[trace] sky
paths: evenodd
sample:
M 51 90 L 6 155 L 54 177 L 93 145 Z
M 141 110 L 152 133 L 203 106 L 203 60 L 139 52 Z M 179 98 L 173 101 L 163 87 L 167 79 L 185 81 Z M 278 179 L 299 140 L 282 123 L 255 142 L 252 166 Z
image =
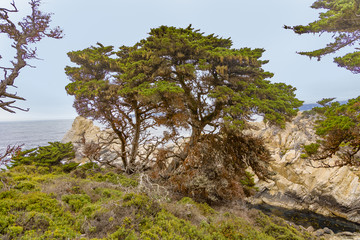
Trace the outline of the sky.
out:
M 283 25 L 292 26 L 311 22 L 318 18 L 319 11 L 310 8 L 313 0 L 226 0 L 219 1 L 211 0 L 126 0 L 104 0 L 100 1 L 90 0 L 43 0 L 40 9 L 45 12 L 52 12 L 52 26 L 60 26 L 64 31 L 64 38 L 60 40 L 52 39 L 44 39 L 36 45 L 38 57 L 43 60 L 33 60 L 29 63 L 37 68 L 23 68 L 15 82 L 17 95 L 24 97 L 26 101 L 18 102 L 18 106 L 25 108 L 30 108 L 29 112 L 18 111 L 14 114 L 0 110 L 0 121 L 42 120 L 55 119 L 73 119 L 78 115 L 72 106 L 74 97 L 66 95 L 65 86 L 70 82 L 64 71 L 65 66 L 72 65 L 66 54 L 70 51 L 79 50 L 92 46 L 99 42 L 105 45 L 111 45 L 117 48 L 123 45 L 131 46 L 140 40 L 146 37 L 151 28 L 155 28 L 163 25 L 187 28 L 189 24 L 207 34 L 213 33 L 221 37 L 232 39 L 234 48 L 250 47 L 255 48 L 265 48 L 262 60 L 271 60 L 268 64 L 264 65 L 264 69 L 275 74 L 271 81 L 289 84 L 297 88 L 297 97 L 307 103 L 313 103 L 326 97 L 336 97 L 339 101 L 359 96 L 360 84 L 359 76 L 337 66 L 333 61 L 333 57 L 342 53 L 326 56 L 320 61 L 299 55 L 295 52 L 314 50 L 322 47 L 331 40 L 331 36 L 326 34 L 320 35 L 298 35 L 289 30 L 284 30 Z M 5 65 L 14 56 L 8 40 L 3 33 L 0 37 L 0 54 L 4 57 L 0 63 L 0 67 Z M 20 12 L 15 14 L 15 18 L 23 17 L 29 10 L 28 0 L 14 0 Z M 9 7 L 11 0 L 0 0 L 0 7 Z

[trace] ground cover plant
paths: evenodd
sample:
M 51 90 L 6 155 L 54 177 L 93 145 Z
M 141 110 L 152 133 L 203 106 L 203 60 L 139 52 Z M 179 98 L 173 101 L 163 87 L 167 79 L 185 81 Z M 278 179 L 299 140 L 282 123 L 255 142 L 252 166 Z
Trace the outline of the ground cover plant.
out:
M 310 234 L 298 230 L 283 221 L 276 220 L 266 216 L 255 210 L 245 210 L 249 213 L 244 214 L 244 209 L 230 213 L 227 211 L 214 209 L 205 203 L 196 202 L 189 197 L 177 197 L 164 193 L 168 191 L 163 187 L 163 194 L 151 194 L 155 191 L 148 191 L 140 175 L 127 175 L 113 168 L 99 168 L 94 162 L 75 167 L 70 171 L 64 167 L 65 163 L 60 163 L 51 167 L 27 163 L 23 162 L 0 172 L 0 239 L 7 239 L 314 239 Z

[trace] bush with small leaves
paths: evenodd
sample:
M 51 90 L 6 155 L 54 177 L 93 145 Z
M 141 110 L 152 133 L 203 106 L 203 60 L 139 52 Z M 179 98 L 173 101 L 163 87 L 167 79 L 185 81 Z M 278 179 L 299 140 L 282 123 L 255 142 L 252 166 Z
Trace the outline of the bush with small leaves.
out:
M 30 150 L 26 150 L 13 157 L 11 163 L 11 167 L 14 167 L 22 165 L 32 165 L 46 167 L 50 167 L 63 164 L 60 162 L 65 159 L 75 158 L 75 153 L 73 149 L 73 146 L 71 142 L 67 143 L 53 142 L 49 142 L 49 145 L 31 149 Z
M 83 207 L 87 204 L 91 202 L 91 200 L 89 196 L 85 194 L 72 194 L 70 195 L 64 195 L 62 196 L 62 200 L 70 206 L 72 211 L 77 212 Z

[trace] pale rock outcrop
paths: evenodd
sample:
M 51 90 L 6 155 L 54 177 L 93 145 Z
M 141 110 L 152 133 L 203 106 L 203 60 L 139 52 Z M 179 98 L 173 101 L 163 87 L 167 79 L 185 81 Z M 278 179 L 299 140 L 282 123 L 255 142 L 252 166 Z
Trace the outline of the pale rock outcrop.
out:
M 75 119 L 70 130 L 66 133 L 62 140 L 63 143 L 70 142 L 72 142 L 74 146 L 75 152 L 75 159 L 73 159 L 77 162 L 84 163 L 88 161 L 88 159 L 84 156 L 83 151 L 83 149 L 84 141 L 91 142 L 91 141 L 96 142 L 98 141 L 98 135 L 99 135 L 101 131 L 99 127 L 94 125 L 92 121 L 83 117 L 79 116 L 75 118 Z
M 337 216 L 342 217 L 354 222 L 360 223 L 360 189 L 359 178 L 356 172 L 358 169 L 346 166 L 341 167 L 325 168 L 314 166 L 307 160 L 301 158 L 302 150 L 302 145 L 316 141 L 316 136 L 312 127 L 312 119 L 308 119 L 300 114 L 292 122 L 287 124 L 285 129 L 267 126 L 263 123 L 255 123 L 257 130 L 251 130 L 252 134 L 263 137 L 267 146 L 272 154 L 274 161 L 270 163 L 271 167 L 276 173 L 273 180 L 267 182 L 263 181 L 258 181 L 259 193 L 253 198 L 249 200 L 255 203 L 259 203 L 263 202 L 272 205 L 289 208 L 302 209 L 307 209 L 328 216 Z M 337 159 L 329 159 L 329 161 L 334 161 Z
M 90 160 L 85 156 L 84 152 L 84 148 L 85 144 L 93 143 L 98 144 L 100 143 L 102 147 L 100 154 L 100 158 L 102 159 L 106 158 L 113 159 L 115 154 L 113 153 L 120 147 L 118 141 L 113 141 L 113 143 L 109 145 L 101 144 L 102 142 L 106 142 L 106 139 L 113 134 L 114 134 L 112 130 L 108 129 L 104 130 L 100 129 L 98 126 L 94 125 L 93 121 L 80 116 L 75 118 L 75 119 L 70 130 L 65 135 L 62 140 L 63 143 L 68 142 L 72 142 L 76 153 L 75 161 L 78 162 L 84 163 Z
M 65 135 L 62 140 L 63 143 L 70 142 L 74 143 L 81 142 L 83 137 L 88 141 L 97 141 L 98 139 L 98 135 L 99 135 L 101 131 L 99 127 L 94 125 L 92 121 L 83 117 L 79 116 L 77 117 L 76 117 L 72 125 L 72 127 Z

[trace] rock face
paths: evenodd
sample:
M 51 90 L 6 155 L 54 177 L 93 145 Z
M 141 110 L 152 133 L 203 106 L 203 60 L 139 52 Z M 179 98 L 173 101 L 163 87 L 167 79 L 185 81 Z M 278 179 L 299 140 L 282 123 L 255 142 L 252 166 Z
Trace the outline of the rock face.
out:
M 85 152 L 85 145 L 94 144 L 97 146 L 101 146 L 96 157 L 98 161 L 105 161 L 111 159 L 113 163 L 118 164 L 116 151 L 119 147 L 118 141 L 113 141 L 112 144 L 103 144 L 103 142 L 114 134 L 110 129 L 102 130 L 97 126 L 94 125 L 92 121 L 83 117 L 79 116 L 75 118 L 75 119 L 70 130 L 65 135 L 62 140 L 63 143 L 69 142 L 73 143 L 75 149 L 76 157 L 75 161 L 83 163 L 89 161 L 89 159 Z
M 83 117 L 79 116 L 77 117 L 76 117 L 72 125 L 72 127 L 65 135 L 62 140 L 63 143 L 70 142 L 72 142 L 74 146 L 75 152 L 75 161 L 78 162 L 86 162 L 89 160 L 84 156 L 83 152 L 83 148 L 84 142 L 96 142 L 98 141 L 98 137 L 101 132 L 100 128 L 99 127 L 94 125 L 92 121 Z
M 347 166 L 341 167 L 325 168 L 313 166 L 306 160 L 301 158 L 302 149 L 302 145 L 316 141 L 316 136 L 312 128 L 311 121 L 300 114 L 292 122 L 287 124 L 285 129 L 281 129 L 274 127 L 268 127 L 263 123 L 255 123 L 259 129 L 251 132 L 255 135 L 263 137 L 272 154 L 274 160 L 271 164 L 272 169 L 276 172 L 273 181 L 266 182 L 262 181 L 258 181 L 259 192 L 255 197 L 250 200 L 254 203 L 261 203 L 261 201 L 268 204 L 282 207 L 300 209 L 305 209 L 328 216 L 338 216 L 360 224 L 360 189 L 359 178 L 356 173 L 357 169 Z M 329 161 L 334 161 L 337 159 L 329 159 Z
M 70 142 L 74 143 L 81 142 L 83 137 L 87 140 L 90 141 L 97 141 L 99 135 L 101 131 L 99 127 L 94 125 L 92 121 L 83 117 L 79 116 L 77 117 L 76 117 L 72 125 L 72 127 L 66 134 L 63 138 L 62 141 L 63 143 Z

